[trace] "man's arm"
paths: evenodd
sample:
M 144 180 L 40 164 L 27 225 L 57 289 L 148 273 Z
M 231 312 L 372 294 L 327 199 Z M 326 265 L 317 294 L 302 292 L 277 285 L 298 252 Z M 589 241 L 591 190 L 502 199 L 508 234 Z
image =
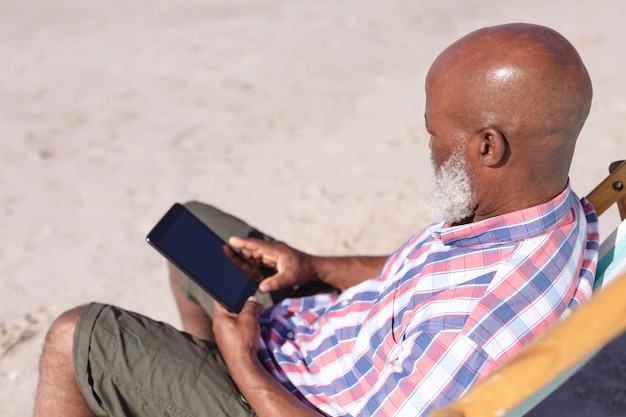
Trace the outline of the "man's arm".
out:
M 320 281 L 337 288 L 344 290 L 361 282 L 374 277 L 380 272 L 387 258 L 386 256 L 345 256 L 339 257 L 317 256 L 307 254 L 282 243 L 270 243 L 256 239 L 234 237 L 229 240 L 229 244 L 240 249 L 242 254 L 248 259 L 276 269 L 277 273 L 263 281 L 258 288 L 262 292 L 268 292 L 277 290 L 282 288 L 291 287 L 313 281 Z
M 368 279 L 376 277 L 382 269 L 388 256 L 346 256 L 338 257 L 310 256 L 310 261 L 318 279 L 327 284 L 340 289 L 344 290 Z
M 263 306 L 253 299 L 249 299 L 245 304 L 242 310 L 238 315 L 230 313 L 217 302 L 214 306 L 214 323 L 213 328 L 220 351 L 234 381 L 250 405 L 259 417 L 278 417 L 311 416 L 317 417 L 321 415 L 305 405 L 294 396 L 275 379 L 262 365 L 257 357 L 260 335 L 258 316 Z
M 310 416 L 318 417 L 322 415 L 308 407 L 300 401 L 285 388 L 274 378 L 268 372 L 257 359 L 255 361 L 239 360 L 236 366 L 232 369 L 238 370 L 231 375 L 241 392 L 255 412 L 260 417 L 291 417 L 298 416 L 306 417 Z

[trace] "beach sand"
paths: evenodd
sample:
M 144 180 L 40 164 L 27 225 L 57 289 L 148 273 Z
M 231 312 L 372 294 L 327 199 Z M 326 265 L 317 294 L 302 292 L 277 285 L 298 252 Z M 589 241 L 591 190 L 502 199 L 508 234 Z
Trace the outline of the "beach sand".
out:
M 424 0 L 351 1 L 257 0 L 226 1 L 6 0 L 0 1 L 0 244 L 0 416 L 28 416 L 36 387 L 38 359 L 46 330 L 55 316 L 74 305 L 94 300 L 113 303 L 179 326 L 179 321 L 168 286 L 164 259 L 145 243 L 145 234 L 173 202 L 197 199 L 217 205 L 298 248 L 318 254 L 388 253 L 429 222 L 424 212 L 424 198 L 431 186 L 428 138 L 423 126 L 425 73 L 438 53 L 457 38 L 479 27 L 517 21 L 549 25 L 564 34 L 580 51 L 594 82 L 595 96 L 591 114 L 580 138 L 571 173 L 572 186 L 582 197 L 606 175 L 608 163 L 625 156 L 626 79 L 623 75 L 626 3 L 619 0 L 540 1 Z M 623 341 L 602 352 L 601 359 L 546 402 L 534 415 L 625 415 Z M 604 214 L 601 226 L 604 237 L 618 224 L 616 211 Z

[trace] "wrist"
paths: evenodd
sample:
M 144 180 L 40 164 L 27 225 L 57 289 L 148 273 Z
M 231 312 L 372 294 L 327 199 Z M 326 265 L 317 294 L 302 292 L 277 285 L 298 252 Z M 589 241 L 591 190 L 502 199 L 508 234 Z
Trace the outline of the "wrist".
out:
M 324 282 L 327 275 L 326 269 L 324 265 L 326 258 L 322 256 L 310 255 L 306 254 L 305 257 L 305 265 L 307 273 L 308 273 L 309 281 L 320 281 Z
M 227 362 L 227 365 L 232 378 L 240 389 L 240 390 L 244 391 L 252 389 L 261 389 L 266 378 L 270 376 L 269 373 L 261 363 L 257 356 L 247 356 L 242 358 L 238 357 L 235 363 L 231 364 Z
M 233 349 L 220 350 L 221 355 L 234 380 L 237 380 L 239 376 L 243 377 L 242 382 L 245 382 L 247 377 L 248 377 L 253 373 L 257 373 L 260 367 L 262 367 L 261 363 L 256 353 L 252 354 L 249 350 Z

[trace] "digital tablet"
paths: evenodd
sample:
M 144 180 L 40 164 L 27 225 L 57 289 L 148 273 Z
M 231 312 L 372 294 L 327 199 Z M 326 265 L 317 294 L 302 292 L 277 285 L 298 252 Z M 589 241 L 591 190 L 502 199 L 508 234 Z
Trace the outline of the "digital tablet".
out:
M 247 298 L 255 293 L 259 283 L 264 277 L 260 269 L 250 263 L 225 242 L 206 225 L 181 204 L 175 203 L 149 233 L 146 239 L 150 244 L 207 292 L 230 311 L 236 313 L 240 312 Z

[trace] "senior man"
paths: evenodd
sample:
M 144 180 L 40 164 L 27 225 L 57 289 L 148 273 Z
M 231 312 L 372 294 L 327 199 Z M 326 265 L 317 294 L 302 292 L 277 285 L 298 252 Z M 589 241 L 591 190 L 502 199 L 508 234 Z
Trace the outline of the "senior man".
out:
M 568 174 L 577 138 L 590 109 L 592 89 L 588 73 L 573 46 L 553 29 L 529 24 L 510 24 L 476 30 L 451 45 L 436 58 L 426 77 L 426 120 L 436 180 L 428 205 L 438 221 L 415 235 L 388 257 L 322 257 L 310 255 L 258 234 L 262 239 L 244 237 L 258 233 L 241 221 L 199 204 L 194 210 L 211 214 L 214 226 L 224 225 L 224 232 L 246 257 L 275 268 L 276 274 L 262 282 L 260 292 L 266 294 L 323 283 L 342 291 L 275 300 L 266 308 L 252 297 L 238 316 L 203 298 L 185 278 L 173 273 L 173 287 L 187 333 L 113 306 L 90 304 L 66 312 L 53 323 L 44 346 L 35 410 L 35 416 L 278 416 L 351 415 L 420 416 L 455 399 L 590 296 L 598 248 L 597 216 L 588 202 L 578 199 L 570 187 Z

